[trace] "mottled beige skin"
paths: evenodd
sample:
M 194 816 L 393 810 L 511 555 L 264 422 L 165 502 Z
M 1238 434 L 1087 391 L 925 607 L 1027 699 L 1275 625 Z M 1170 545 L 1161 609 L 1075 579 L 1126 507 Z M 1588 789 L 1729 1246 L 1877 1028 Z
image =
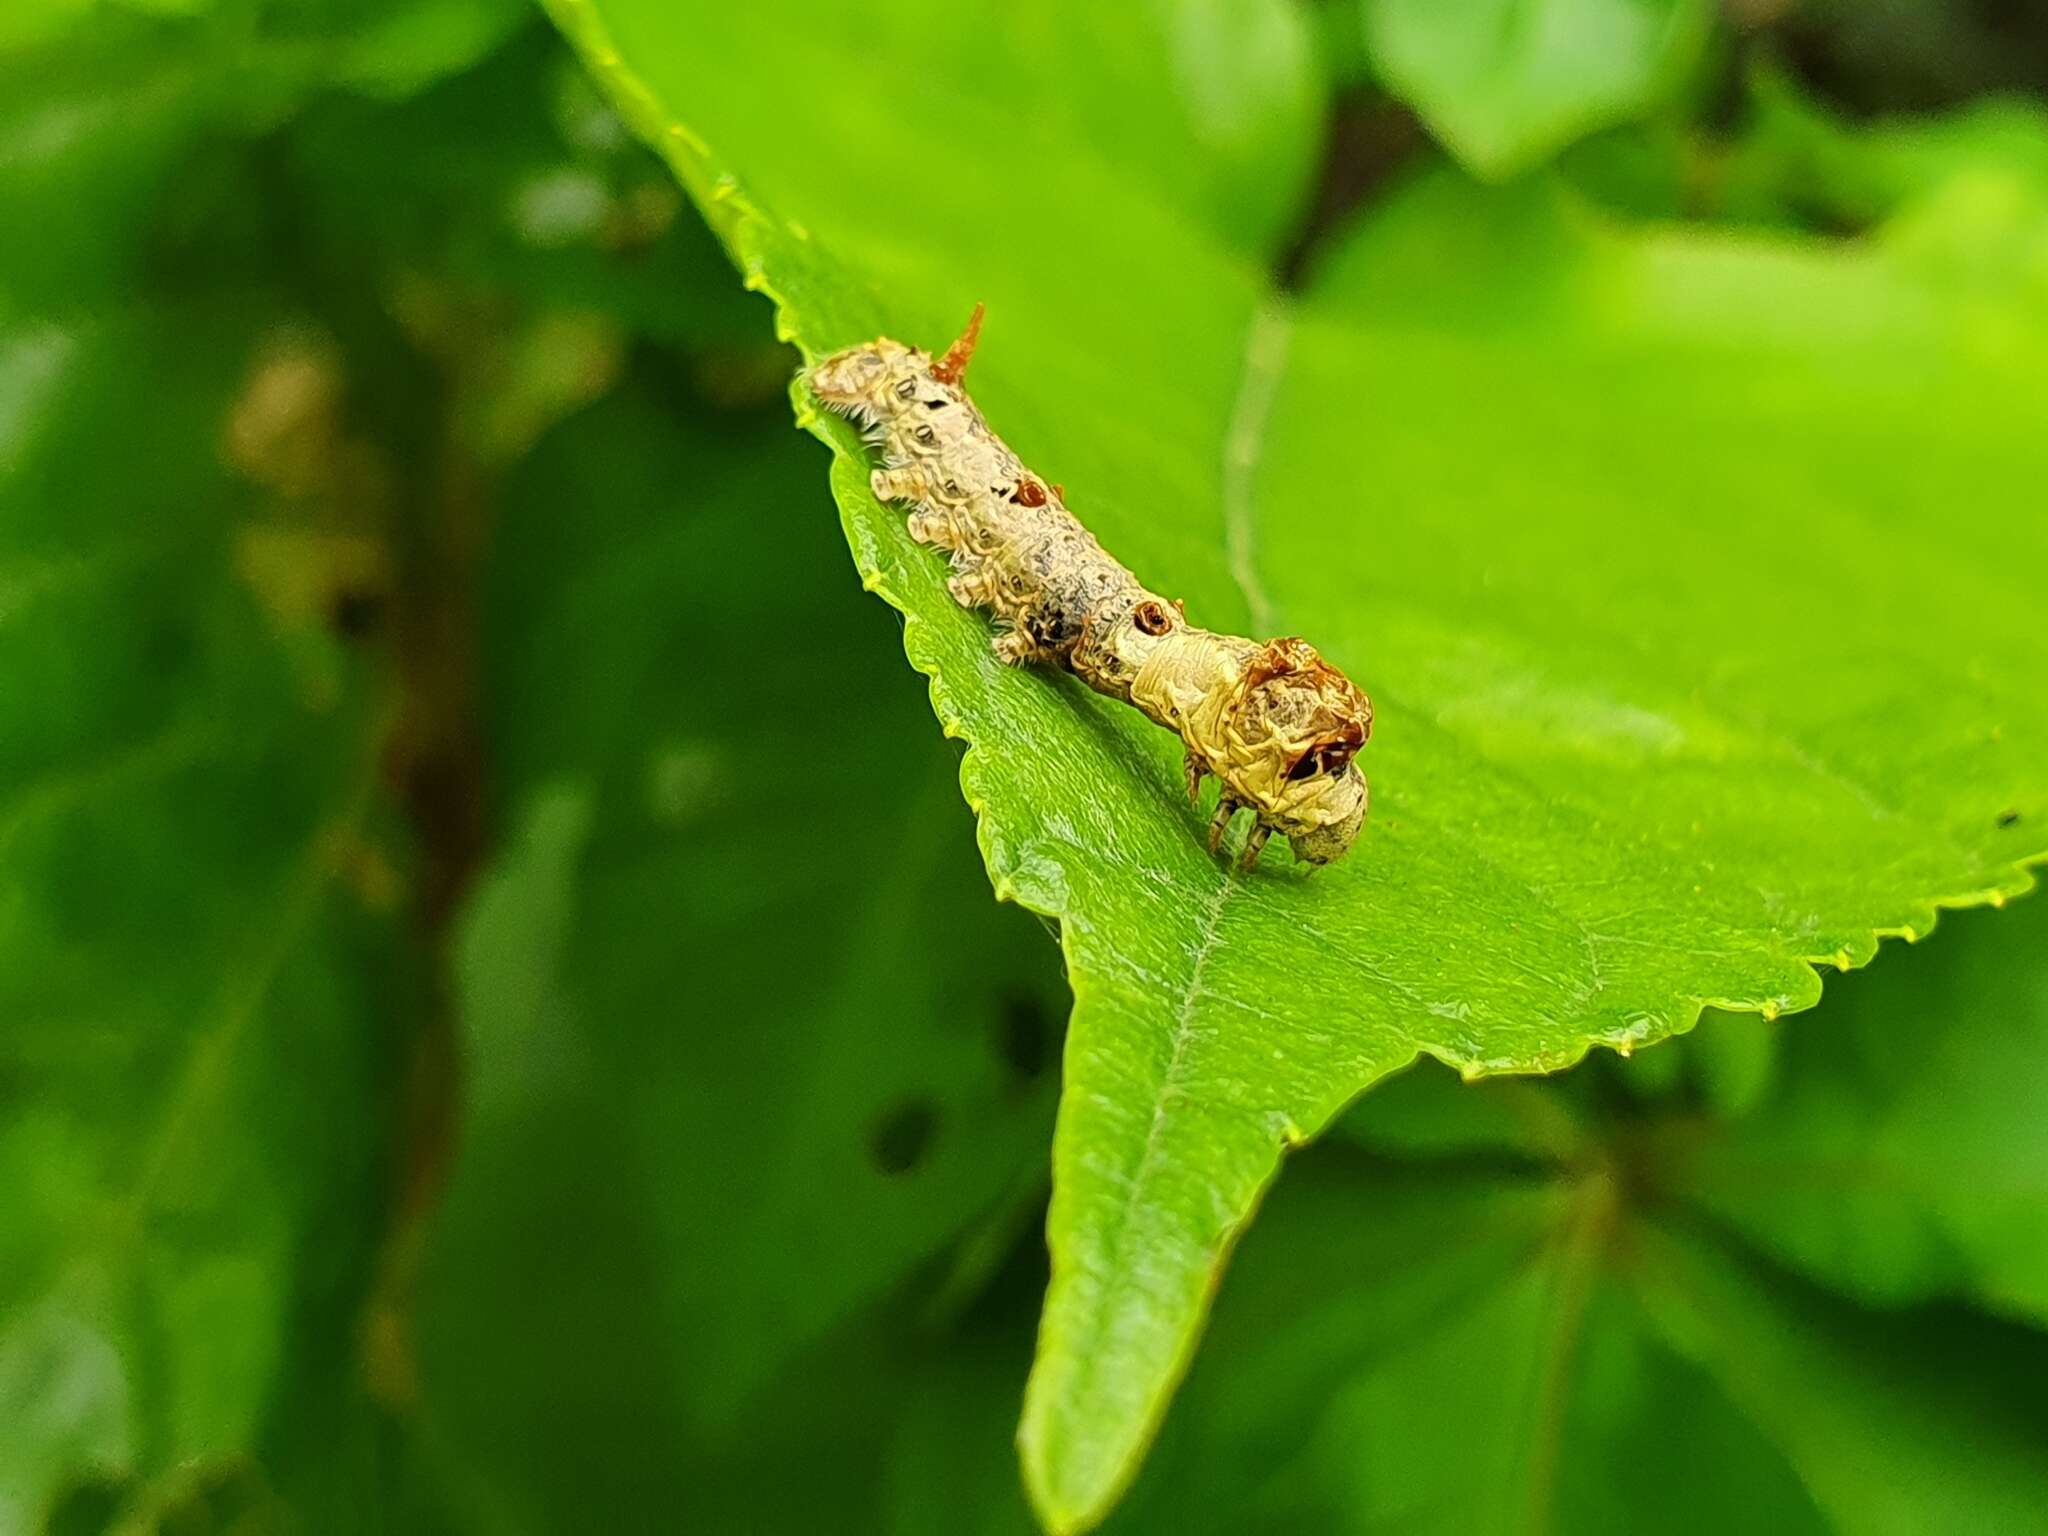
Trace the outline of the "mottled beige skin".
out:
M 1060 490 L 1037 479 L 989 428 L 959 383 L 978 326 L 977 322 L 943 359 L 884 338 L 834 354 L 812 369 L 808 383 L 822 402 L 862 424 L 883 458 L 870 480 L 878 499 L 911 503 L 910 534 L 952 554 L 951 594 L 961 605 L 988 609 L 998 621 L 994 652 L 1007 663 L 1042 661 L 1065 666 L 1098 692 L 1129 702 L 1183 739 L 1191 799 L 1209 774 L 1223 787 L 1208 841 L 1215 850 L 1236 811 L 1249 807 L 1258 819 L 1243 852 L 1249 867 L 1273 831 L 1286 837 L 1299 859 L 1325 864 L 1347 852 L 1365 819 L 1369 791 L 1352 757 L 1370 735 L 1372 709 L 1365 695 L 1299 638 L 1261 643 L 1189 626 L 1179 606 L 1145 589 L 1066 509 Z

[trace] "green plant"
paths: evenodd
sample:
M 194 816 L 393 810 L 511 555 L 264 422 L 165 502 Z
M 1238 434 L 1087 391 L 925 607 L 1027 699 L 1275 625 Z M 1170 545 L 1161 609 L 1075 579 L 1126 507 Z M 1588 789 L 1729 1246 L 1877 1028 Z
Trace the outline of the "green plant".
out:
M 2048 122 L 2030 105 L 1854 126 L 1694 5 L 916 6 L 558 1 L 589 75 L 515 6 L 217 0 L 178 16 L 56 7 L 0 63 L 0 1528 L 2029 1529 L 2047 1508 L 2039 913 L 1971 917 L 1922 953 L 1869 960 L 2029 885 L 2048 816 L 2041 485 Z M 1003 666 L 798 385 L 828 461 L 776 419 L 801 358 L 882 333 L 939 344 L 990 306 L 972 382 L 992 422 L 1146 580 L 1205 623 L 1310 637 L 1375 694 L 1368 830 L 1346 862 L 1309 878 L 1277 857 L 1240 877 L 1207 856 L 1170 741 L 1064 681 Z M 1324 1131 L 1222 1276 L 1284 1154 Z M 1052 1145 L 1045 1314 L 1034 1342 L 1045 1148 Z

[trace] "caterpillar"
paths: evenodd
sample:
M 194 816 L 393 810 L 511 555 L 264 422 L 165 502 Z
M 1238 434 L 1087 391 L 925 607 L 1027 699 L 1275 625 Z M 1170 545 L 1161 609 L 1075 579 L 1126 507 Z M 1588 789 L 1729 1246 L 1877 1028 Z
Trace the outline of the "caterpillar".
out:
M 1182 738 L 1188 796 L 1196 801 L 1207 776 L 1221 784 L 1207 844 L 1215 854 L 1240 810 L 1255 813 L 1239 857 L 1248 869 L 1276 831 L 1310 866 L 1334 862 L 1353 844 L 1367 815 L 1368 785 L 1354 758 L 1370 736 L 1373 709 L 1366 695 L 1300 637 L 1255 641 L 1190 625 L 1181 602 L 1154 594 L 1106 551 L 1065 505 L 1065 487 L 1039 479 L 991 430 L 963 387 L 964 375 L 979 339 L 983 310 L 978 304 L 962 335 L 938 358 L 885 337 L 833 353 L 809 370 L 807 385 L 824 405 L 858 424 L 882 461 L 871 473 L 871 490 L 883 502 L 908 504 L 910 536 L 951 554 L 950 596 L 964 607 L 988 610 L 995 619 L 994 653 L 1005 663 L 1060 665 L 1100 694 L 1129 703 Z

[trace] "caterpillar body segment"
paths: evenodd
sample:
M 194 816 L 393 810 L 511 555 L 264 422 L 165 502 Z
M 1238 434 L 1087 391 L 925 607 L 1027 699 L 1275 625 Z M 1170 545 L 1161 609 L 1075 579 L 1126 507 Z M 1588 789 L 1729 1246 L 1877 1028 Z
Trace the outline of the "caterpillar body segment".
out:
M 1373 708 L 1365 694 L 1301 638 L 1255 641 L 1191 626 L 1180 604 L 1147 590 L 1066 508 L 1063 488 L 1035 476 L 989 428 L 962 385 L 983 315 L 979 305 L 966 331 L 941 358 L 884 337 L 831 355 L 811 369 L 808 384 L 823 404 L 857 422 L 881 457 L 870 483 L 879 500 L 908 505 L 911 536 L 950 554 L 949 594 L 963 606 L 988 611 L 995 620 L 994 652 L 1005 662 L 1064 666 L 1101 694 L 1130 703 L 1183 740 L 1191 799 L 1207 775 L 1219 779 L 1221 792 L 1208 843 L 1216 850 L 1236 812 L 1250 808 L 1256 819 L 1242 852 L 1248 868 L 1273 832 L 1285 836 L 1297 857 L 1318 866 L 1341 857 L 1356 839 L 1368 809 L 1368 785 L 1354 758 L 1370 735 Z

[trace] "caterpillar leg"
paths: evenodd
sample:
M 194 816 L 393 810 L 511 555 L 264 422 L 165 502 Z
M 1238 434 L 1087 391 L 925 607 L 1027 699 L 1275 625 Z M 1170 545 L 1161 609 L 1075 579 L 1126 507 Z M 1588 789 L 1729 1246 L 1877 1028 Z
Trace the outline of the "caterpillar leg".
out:
M 870 484 L 872 493 L 881 501 L 924 500 L 924 483 L 922 473 L 913 465 L 898 468 L 878 468 L 871 471 Z
M 1198 760 L 1191 751 L 1184 758 L 1184 768 L 1188 795 L 1191 802 L 1198 801 L 1202 783 L 1207 774 L 1207 770 Z
M 951 521 L 944 513 L 928 510 L 920 510 L 911 514 L 906 523 L 907 530 L 916 542 L 951 550 L 956 542 Z
M 992 642 L 992 650 L 999 660 L 1008 665 L 1025 665 L 1041 658 L 1042 653 L 1030 636 L 1020 629 L 996 635 Z
M 1239 860 L 1239 868 L 1249 870 L 1255 866 L 1261 852 L 1271 834 L 1271 829 L 1262 823 L 1255 825 L 1246 838 Z
M 1226 793 L 1220 798 L 1217 809 L 1208 829 L 1207 846 L 1212 854 L 1217 853 L 1232 820 L 1243 806 Z
M 959 605 L 968 608 L 984 607 L 993 599 L 994 592 L 983 569 L 969 568 L 956 571 L 947 580 L 948 595 Z

